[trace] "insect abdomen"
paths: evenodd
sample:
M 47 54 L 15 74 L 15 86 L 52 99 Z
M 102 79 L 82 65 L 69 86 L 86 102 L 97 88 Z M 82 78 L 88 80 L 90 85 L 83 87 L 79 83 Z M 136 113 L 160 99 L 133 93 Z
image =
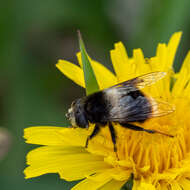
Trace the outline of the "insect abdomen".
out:
M 142 122 L 149 118 L 152 111 L 151 104 L 149 101 L 149 100 L 141 91 L 137 89 L 133 91 L 129 92 L 124 91 L 122 88 L 120 89 L 116 89 L 112 92 L 113 91 L 107 93 L 108 98 L 111 100 L 112 106 L 109 112 L 109 116 L 108 117 L 110 121 L 114 121 L 122 123 L 133 122 Z M 113 93 L 114 91 L 115 97 L 110 95 L 114 94 Z

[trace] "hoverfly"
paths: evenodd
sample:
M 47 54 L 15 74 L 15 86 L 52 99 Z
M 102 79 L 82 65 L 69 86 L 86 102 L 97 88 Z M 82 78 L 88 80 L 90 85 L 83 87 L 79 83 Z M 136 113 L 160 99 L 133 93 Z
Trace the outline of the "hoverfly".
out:
M 85 128 L 89 128 L 89 123 L 95 124 L 94 129 L 91 134 L 86 141 L 86 148 L 88 145 L 89 140 L 96 136 L 100 130 L 101 127 L 108 125 L 114 147 L 114 151 L 117 152 L 116 143 L 116 134 L 112 123 L 119 123 L 121 126 L 132 130 L 148 132 L 149 133 L 159 133 L 166 136 L 173 137 L 172 135 L 166 134 L 159 131 L 149 129 L 145 129 L 133 123 L 134 122 L 143 122 L 150 118 L 162 116 L 166 115 L 174 111 L 173 106 L 163 101 L 159 101 L 151 97 L 146 96 L 141 90 L 143 87 L 151 85 L 157 81 L 163 78 L 166 74 L 165 72 L 152 72 L 115 85 L 111 87 L 95 93 L 88 96 L 77 99 L 71 103 L 71 107 L 66 115 L 66 116 L 70 121 L 73 127 Z

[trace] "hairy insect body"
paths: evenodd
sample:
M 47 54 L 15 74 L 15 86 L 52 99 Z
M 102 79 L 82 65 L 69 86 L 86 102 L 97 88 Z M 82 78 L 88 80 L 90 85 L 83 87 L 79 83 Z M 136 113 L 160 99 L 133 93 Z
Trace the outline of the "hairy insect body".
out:
M 139 126 L 132 124 L 132 122 L 143 122 L 150 118 L 166 115 L 174 111 L 173 107 L 166 102 L 158 101 L 152 98 L 146 96 L 140 89 L 152 84 L 158 80 L 160 80 L 166 74 L 163 72 L 154 72 L 129 80 L 93 94 L 76 100 L 72 103 L 71 107 L 66 115 L 71 122 L 72 126 L 83 128 L 88 128 L 90 123 L 96 124 L 92 133 L 87 139 L 86 144 L 86 148 L 88 145 L 88 141 L 94 137 L 99 132 L 100 128 L 108 124 L 113 144 L 114 144 L 114 151 L 116 151 L 116 136 L 114 128 L 112 124 L 114 122 L 121 124 L 121 126 L 130 129 L 138 131 L 144 131 L 150 133 L 159 133 L 168 136 L 172 137 L 173 136 L 155 130 L 151 130 L 145 129 Z
M 91 95 L 85 98 L 84 109 L 86 114 L 89 121 L 89 122 L 94 123 L 98 123 L 104 125 L 106 121 L 109 116 L 109 111 L 108 109 L 111 105 L 110 101 L 108 100 L 103 92 L 98 92 L 96 93 Z
M 132 122 L 136 121 L 142 122 L 149 118 L 149 117 L 151 113 L 151 104 L 148 99 L 148 98 L 145 97 L 143 93 L 138 90 L 130 92 L 125 92 L 124 94 L 123 90 L 115 89 L 113 90 L 109 90 L 105 92 L 99 92 L 89 96 L 90 97 L 84 98 L 84 113 L 86 116 L 89 122 L 94 123 L 106 124 L 108 122 L 117 122 L 121 123 Z

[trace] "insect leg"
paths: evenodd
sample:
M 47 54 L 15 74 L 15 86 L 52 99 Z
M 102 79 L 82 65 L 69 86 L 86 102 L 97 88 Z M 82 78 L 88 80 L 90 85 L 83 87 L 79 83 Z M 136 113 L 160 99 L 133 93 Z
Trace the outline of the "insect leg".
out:
M 88 147 L 88 143 L 90 139 L 91 139 L 98 134 L 98 133 L 100 129 L 99 125 L 97 124 L 96 124 L 91 134 L 92 135 L 89 135 L 86 141 L 85 149 L 86 148 Z
M 144 131 L 150 133 L 157 133 L 170 137 L 175 137 L 173 135 L 167 134 L 156 130 L 146 129 L 143 128 L 139 126 L 133 124 L 127 123 L 120 123 L 121 126 L 134 130 L 139 131 Z
M 116 141 L 116 134 L 113 126 L 111 122 L 109 122 L 109 128 L 112 140 L 114 147 L 114 152 L 117 152 Z

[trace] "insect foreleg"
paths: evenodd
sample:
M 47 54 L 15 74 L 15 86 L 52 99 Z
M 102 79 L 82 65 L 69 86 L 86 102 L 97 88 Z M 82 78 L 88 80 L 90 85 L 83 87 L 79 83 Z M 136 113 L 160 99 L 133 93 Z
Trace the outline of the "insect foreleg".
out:
M 100 130 L 100 128 L 98 124 L 96 124 L 91 134 L 91 135 L 88 136 L 86 142 L 85 148 L 89 147 L 88 146 L 88 143 L 90 139 L 91 139 L 95 136 L 97 135 Z

